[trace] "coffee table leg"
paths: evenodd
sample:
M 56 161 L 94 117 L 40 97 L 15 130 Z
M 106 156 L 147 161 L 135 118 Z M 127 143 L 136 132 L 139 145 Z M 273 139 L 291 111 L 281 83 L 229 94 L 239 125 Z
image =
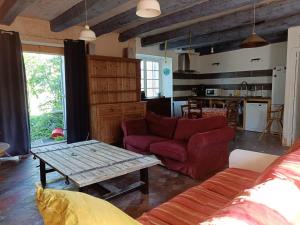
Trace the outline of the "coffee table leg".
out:
M 46 167 L 45 163 L 41 160 L 40 161 L 40 180 L 43 188 L 44 187 L 46 186 Z
M 149 192 L 149 188 L 148 173 L 148 168 L 147 168 L 140 170 L 140 179 L 143 183 L 144 181 L 144 184 L 141 189 L 141 192 L 144 194 L 148 194 Z

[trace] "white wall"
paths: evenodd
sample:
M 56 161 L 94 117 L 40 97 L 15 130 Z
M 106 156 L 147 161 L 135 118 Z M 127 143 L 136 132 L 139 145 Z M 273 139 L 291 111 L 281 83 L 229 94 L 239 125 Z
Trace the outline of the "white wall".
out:
M 165 58 L 165 52 L 159 50 L 159 46 L 141 47 L 141 43 L 139 38 L 137 38 L 136 41 L 136 52 L 137 56 L 141 56 L 143 55 L 156 57 L 160 59 L 162 63 L 162 69 L 165 68 L 169 68 L 170 70 L 170 75 L 166 76 L 162 74 L 162 94 L 166 97 L 173 97 L 173 71 L 176 71 L 178 67 L 178 55 L 173 51 L 167 51 L 166 57 L 167 56 L 166 61 Z
M 276 66 L 286 66 L 286 58 L 287 44 L 286 42 L 282 42 L 258 48 L 243 49 L 221 53 L 214 54 L 202 56 L 191 56 L 191 69 L 197 70 L 201 73 L 209 73 L 232 72 L 242 71 L 261 70 L 272 69 Z M 250 61 L 255 58 L 259 58 L 262 60 L 255 62 Z M 214 63 L 220 63 L 220 66 L 212 65 Z
M 90 48 L 92 49 L 91 54 L 107 56 L 118 57 L 122 57 L 124 48 L 131 48 L 133 52 L 134 56 L 135 55 L 136 41 L 136 39 L 132 39 L 128 41 L 124 42 L 119 42 L 118 39 L 119 34 L 117 33 L 110 33 L 108 34 L 102 35 L 95 40 L 91 45 L 95 47 Z
M 286 87 L 285 100 L 284 123 L 283 136 L 283 144 L 288 146 L 292 145 L 295 140 L 300 137 L 300 79 L 299 68 L 300 46 L 300 26 L 296 27 L 293 27 L 288 30 L 287 61 Z
M 165 57 L 165 52 L 160 50 L 159 47 L 159 46 L 142 47 L 141 44 L 140 40 L 138 37 L 136 40 L 136 54 L 141 54 L 148 55 Z M 178 68 L 178 55 L 173 51 L 168 50 L 167 53 L 167 57 L 172 59 L 172 71 L 176 71 Z

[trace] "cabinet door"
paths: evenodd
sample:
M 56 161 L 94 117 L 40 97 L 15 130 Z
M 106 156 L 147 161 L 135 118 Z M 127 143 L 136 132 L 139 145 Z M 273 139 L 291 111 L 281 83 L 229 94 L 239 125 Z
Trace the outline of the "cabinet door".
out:
M 122 140 L 122 129 L 121 131 L 122 116 L 120 115 L 114 115 L 110 116 L 106 116 L 98 117 L 97 120 L 96 124 L 94 126 L 94 133 L 92 134 L 92 138 L 109 144 L 121 142 Z

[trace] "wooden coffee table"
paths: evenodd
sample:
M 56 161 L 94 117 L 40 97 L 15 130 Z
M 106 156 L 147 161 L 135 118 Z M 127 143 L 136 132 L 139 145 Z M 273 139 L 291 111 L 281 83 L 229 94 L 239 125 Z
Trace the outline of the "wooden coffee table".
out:
M 128 192 L 140 189 L 143 193 L 148 194 L 148 168 L 160 163 L 160 161 L 153 157 L 139 154 L 95 140 L 87 141 L 70 144 L 65 143 L 35 148 L 31 149 L 31 153 L 40 160 L 40 178 L 42 186 L 46 187 L 46 174 L 54 171 L 58 172 L 65 177 L 67 185 L 71 181 L 75 183 L 81 192 L 83 187 L 98 183 L 136 171 L 140 171 L 140 181 L 131 185 L 127 189 L 115 191 L 116 189 L 111 193 L 106 195 L 104 198 L 109 199 Z M 51 169 L 46 169 L 46 165 L 48 165 Z
M 4 156 L 5 155 L 5 151 L 10 147 L 10 145 L 6 143 L 0 142 L 0 157 Z

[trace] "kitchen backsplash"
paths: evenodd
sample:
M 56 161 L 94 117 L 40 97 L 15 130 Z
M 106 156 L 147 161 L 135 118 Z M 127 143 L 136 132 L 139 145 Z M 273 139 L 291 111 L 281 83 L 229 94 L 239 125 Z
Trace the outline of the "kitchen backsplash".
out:
M 239 95 L 242 96 L 246 95 L 245 91 L 241 91 L 241 83 L 245 80 L 248 84 L 248 96 L 257 96 L 270 97 L 272 93 L 272 78 L 273 70 L 261 70 L 257 71 L 247 71 L 241 72 L 221 73 L 209 74 L 191 73 L 187 73 L 175 72 L 173 75 L 173 94 L 174 100 L 182 100 L 187 97 L 192 95 L 192 88 L 197 88 L 203 85 L 207 88 L 215 88 L 222 89 L 221 96 L 235 96 Z

